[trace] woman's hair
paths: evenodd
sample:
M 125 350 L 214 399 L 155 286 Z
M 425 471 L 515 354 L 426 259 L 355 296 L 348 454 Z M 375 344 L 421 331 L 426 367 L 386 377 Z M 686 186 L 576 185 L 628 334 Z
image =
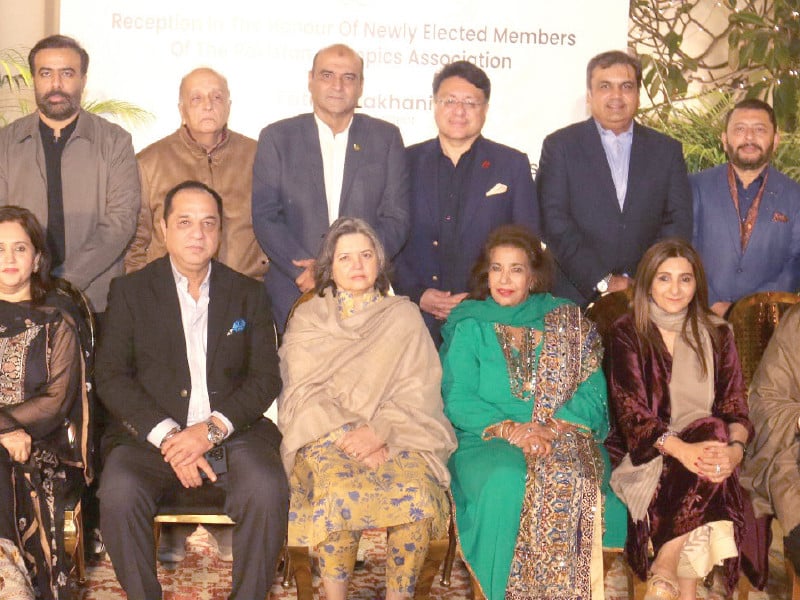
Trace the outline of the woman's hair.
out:
M 640 339 L 653 350 L 659 346 L 660 334 L 650 318 L 651 291 L 653 282 L 660 267 L 669 258 L 683 258 L 688 261 L 693 271 L 696 285 L 695 293 L 687 308 L 687 315 L 681 335 L 697 355 L 700 361 L 704 375 L 708 373 L 709 366 L 706 362 L 701 343 L 701 332 L 704 328 L 709 334 L 715 347 L 718 342 L 718 333 L 710 317 L 711 313 L 708 304 L 708 289 L 707 280 L 700 256 L 690 243 L 680 238 L 667 238 L 656 243 L 647 250 L 639 263 L 635 278 L 633 297 L 633 311 L 636 331 Z
M 382 295 L 386 295 L 390 287 L 387 262 L 384 249 L 374 229 L 362 219 L 350 217 L 339 217 L 330 227 L 323 241 L 322 247 L 316 261 L 314 271 L 315 293 L 322 296 L 326 287 L 336 288 L 332 275 L 332 266 L 337 243 L 342 236 L 352 234 L 362 234 L 368 237 L 372 244 L 377 261 L 377 275 L 375 285 L 376 290 Z
M 13 222 L 19 223 L 28 236 L 33 246 L 34 253 L 39 255 L 38 266 L 31 275 L 30 279 L 31 299 L 34 304 L 40 303 L 54 286 L 50 277 L 51 257 L 46 241 L 44 230 L 34 215 L 28 209 L 17 206 L 1 206 L 0 211 L 0 223 Z
M 472 269 L 471 276 L 469 297 L 473 299 L 482 300 L 486 299 L 490 294 L 488 282 L 488 275 L 492 252 L 495 248 L 506 246 L 521 249 L 526 255 L 534 280 L 530 293 L 538 293 L 550 291 L 554 274 L 554 263 L 550 253 L 544 246 L 539 238 L 524 226 L 516 225 L 501 225 L 493 230 L 489 235 L 485 243 L 481 254 Z

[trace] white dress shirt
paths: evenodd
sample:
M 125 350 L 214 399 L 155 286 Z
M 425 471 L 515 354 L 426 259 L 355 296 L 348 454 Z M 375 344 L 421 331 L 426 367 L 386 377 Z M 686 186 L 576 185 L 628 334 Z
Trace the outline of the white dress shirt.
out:
M 352 124 L 352 118 L 345 129 L 341 133 L 334 134 L 330 127 L 321 120 L 315 113 L 314 117 L 317 124 L 322 158 L 325 190 L 328 208 L 329 224 L 333 223 L 339 216 L 339 210 L 350 125 Z
M 233 425 L 225 416 L 217 411 L 211 412 L 207 382 L 206 362 L 207 351 L 208 312 L 211 264 L 209 263 L 207 274 L 200 286 L 200 295 L 196 302 L 189 292 L 187 278 L 178 272 L 171 260 L 170 261 L 178 295 L 186 347 L 186 354 L 190 371 L 191 387 L 187 417 L 187 427 L 205 421 L 212 415 L 221 420 L 227 428 L 226 438 L 233 432 Z M 147 436 L 148 441 L 159 448 L 165 435 L 179 424 L 169 417 L 156 425 Z
M 605 129 L 595 120 L 611 172 L 620 210 L 624 209 L 624 202 L 627 190 L 633 131 L 633 121 L 627 130 L 617 135 L 613 131 Z

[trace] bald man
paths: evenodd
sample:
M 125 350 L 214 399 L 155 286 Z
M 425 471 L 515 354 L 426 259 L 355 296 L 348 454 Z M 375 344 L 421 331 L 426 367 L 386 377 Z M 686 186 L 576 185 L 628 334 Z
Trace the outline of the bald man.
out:
M 258 241 L 270 258 L 271 267 L 264 280 L 271 299 L 275 323 L 282 331 L 291 306 L 300 295 L 313 287 L 313 264 L 323 237 L 333 221 L 342 216 L 363 218 L 376 230 L 390 259 L 398 254 L 409 233 L 409 185 L 403 141 L 397 126 L 354 112 L 363 91 L 363 59 L 346 45 L 337 44 L 320 50 L 315 56 L 308 77 L 308 88 L 313 102 L 313 113 L 300 115 L 271 124 L 261 132 L 254 168 L 252 204 L 254 228 Z
M 138 270 L 166 253 L 162 231 L 157 226 L 163 216 L 163 204 L 167 191 L 184 180 L 200 181 L 218 191 L 223 200 L 224 216 L 217 259 L 233 269 L 262 281 L 269 262 L 255 239 L 252 226 L 250 195 L 252 186 L 252 170 L 256 149 L 256 141 L 226 128 L 231 102 L 227 81 L 222 75 L 209 68 L 198 68 L 187 74 L 180 83 L 178 106 L 182 122 L 177 131 L 145 148 L 137 155 L 142 187 L 142 199 L 136 234 L 125 257 L 125 266 L 128 273 Z

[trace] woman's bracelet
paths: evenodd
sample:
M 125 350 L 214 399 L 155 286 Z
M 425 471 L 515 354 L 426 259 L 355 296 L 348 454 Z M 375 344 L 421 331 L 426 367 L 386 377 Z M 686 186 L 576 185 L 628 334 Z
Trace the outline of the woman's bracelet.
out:
M 746 457 L 747 453 L 747 448 L 745 443 L 739 440 L 730 440 L 732 441 L 728 442 L 728 446 L 731 447 L 735 445 L 741 446 L 743 458 Z
M 671 430 L 667 430 L 657 439 L 654 445 L 659 452 L 661 454 L 666 456 L 664 445 L 668 437 L 677 436 L 676 432 Z

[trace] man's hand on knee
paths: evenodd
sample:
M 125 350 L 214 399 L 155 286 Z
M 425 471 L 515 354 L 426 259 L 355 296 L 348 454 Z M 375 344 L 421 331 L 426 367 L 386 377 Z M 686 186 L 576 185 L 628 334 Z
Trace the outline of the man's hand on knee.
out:
M 201 455 L 195 462 L 189 465 L 181 466 L 172 465 L 174 471 L 181 483 L 186 488 L 191 488 L 203 486 L 203 480 L 200 473 L 204 471 L 206 475 L 211 482 L 215 482 L 217 477 L 212 468 L 205 458 Z

